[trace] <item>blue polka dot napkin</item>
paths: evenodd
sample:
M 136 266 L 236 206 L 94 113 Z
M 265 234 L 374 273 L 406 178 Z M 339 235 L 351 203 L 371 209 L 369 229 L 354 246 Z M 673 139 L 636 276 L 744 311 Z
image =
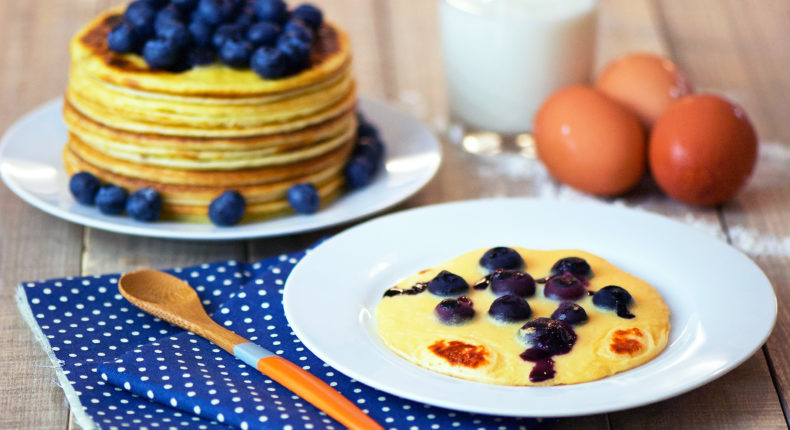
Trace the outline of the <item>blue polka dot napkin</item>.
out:
M 85 428 L 167 428 L 224 429 L 228 428 L 319 429 L 341 429 L 341 425 L 272 380 L 205 340 L 140 311 L 124 299 L 117 291 L 118 274 L 100 276 L 58 279 L 20 284 L 17 297 L 19 308 L 55 365 L 57 375 L 78 424 Z M 453 411 L 412 402 L 366 386 L 334 370 L 306 349 L 289 327 L 281 305 L 284 281 L 304 251 L 252 263 L 229 261 L 168 270 L 195 288 L 212 318 L 227 328 L 303 367 L 335 388 L 386 428 L 397 429 L 509 428 L 548 429 L 555 420 L 496 417 Z

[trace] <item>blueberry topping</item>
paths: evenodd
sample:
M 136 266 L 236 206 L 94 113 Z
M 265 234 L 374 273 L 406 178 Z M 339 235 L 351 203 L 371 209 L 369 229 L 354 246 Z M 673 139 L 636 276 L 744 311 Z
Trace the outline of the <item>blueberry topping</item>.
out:
M 170 2 L 173 6 L 177 8 L 183 12 L 187 12 L 193 10 L 196 6 L 198 2 L 197 0 L 170 0 Z
M 159 26 L 156 31 L 156 35 L 160 38 L 166 39 L 172 41 L 179 50 L 188 47 L 191 42 L 191 34 L 185 25 L 179 21 L 167 21 L 167 22 Z
M 469 285 L 463 278 L 449 271 L 443 270 L 430 281 L 428 283 L 428 290 L 432 293 L 439 296 L 446 296 L 459 295 L 465 293 L 469 290 Z
M 219 51 L 219 58 L 221 62 L 233 68 L 245 68 L 249 66 L 250 62 L 250 57 L 253 51 L 253 45 L 245 39 L 230 38 L 224 42 Z
M 307 44 L 311 44 L 313 39 L 314 35 L 311 29 L 305 25 L 302 21 L 298 21 L 290 20 L 283 26 L 282 31 L 284 36 L 293 37 L 299 39 Z
M 360 119 L 357 129 L 357 135 L 359 138 L 366 137 L 371 137 L 378 138 L 378 131 L 375 126 L 374 126 L 363 119 Z
M 235 0 L 199 0 L 196 9 L 198 16 L 207 23 L 213 25 L 218 25 L 224 22 L 228 22 L 233 17 L 237 3 Z
M 499 269 L 505 269 L 522 270 L 525 266 L 524 260 L 514 249 L 506 247 L 494 247 L 485 252 L 481 258 L 479 264 L 490 271 L 493 271 Z
M 151 69 L 168 70 L 174 71 L 179 69 L 181 58 L 181 52 L 177 44 L 174 40 L 170 39 L 155 38 L 147 41 L 143 47 L 142 54 L 144 59 Z
M 528 322 L 520 329 L 519 334 L 523 340 L 533 348 L 535 348 L 547 356 L 564 354 L 570 351 L 577 338 L 576 334 L 568 323 L 548 318 L 540 317 Z
M 295 73 L 301 71 L 309 66 L 311 47 L 308 43 L 290 34 L 283 34 L 278 39 L 276 45 L 277 49 L 283 53 L 288 60 L 289 68 L 289 72 Z
M 197 66 L 210 64 L 216 62 L 216 55 L 214 50 L 207 47 L 196 47 L 188 53 L 187 58 L 187 63 L 191 66 Z
M 161 36 L 160 32 L 165 28 L 175 23 L 179 24 L 184 25 L 184 17 L 179 9 L 171 6 L 163 9 L 158 12 L 155 19 L 154 24 L 155 33 Z
M 250 64 L 252 70 L 260 76 L 266 79 L 276 79 L 286 76 L 288 72 L 288 61 L 284 54 L 275 48 L 266 46 L 259 48 L 253 53 Z
M 189 23 L 187 27 L 194 45 L 201 47 L 206 47 L 212 45 L 213 32 L 213 28 L 208 24 L 200 20 L 194 20 Z
M 545 297 L 556 300 L 568 300 L 572 301 L 577 300 L 584 296 L 587 292 L 583 283 L 575 276 L 569 273 L 565 273 L 560 275 L 551 276 L 545 284 L 544 293 Z
M 444 299 L 435 307 L 435 311 L 439 319 L 445 324 L 454 325 L 462 323 L 469 320 L 474 317 L 475 313 L 473 306 L 473 302 L 466 296 L 462 296 L 455 299 Z
M 281 30 L 278 25 L 270 22 L 262 21 L 251 25 L 247 30 L 246 33 L 247 40 L 255 46 L 268 45 L 270 46 L 275 44 L 279 35 Z
M 219 51 L 228 40 L 242 38 L 245 31 L 245 27 L 235 24 L 225 24 L 218 27 L 214 32 L 212 39 L 212 45 Z
M 132 26 L 137 37 L 142 40 L 151 36 L 154 31 L 154 21 L 156 14 L 156 9 L 146 2 L 141 0 L 137 0 L 129 4 L 124 13 L 124 20 Z
M 315 31 L 323 24 L 323 15 L 320 9 L 311 4 L 302 4 L 294 9 L 292 12 L 292 18 L 298 19 L 302 21 Z
M 588 317 L 586 311 L 576 303 L 566 301 L 561 303 L 556 310 L 552 313 L 551 318 L 556 320 L 565 322 L 572 325 L 580 324 L 587 321 Z
M 113 51 L 119 53 L 136 52 L 139 48 L 139 41 L 136 36 L 132 26 L 126 22 L 122 22 L 113 28 L 108 35 L 107 39 L 108 47 Z
M 559 260 L 554 264 L 551 270 L 551 275 L 557 275 L 568 272 L 580 278 L 584 279 L 589 278 L 592 274 L 591 267 L 583 258 L 577 257 L 567 257 Z
M 609 285 L 597 291 L 593 296 L 593 302 L 596 306 L 607 309 L 614 309 L 619 317 L 627 319 L 633 318 L 636 316 L 629 312 L 628 308 L 633 302 L 632 296 L 624 288 L 614 285 Z
M 212 201 L 208 209 L 208 214 L 209 218 L 215 225 L 224 226 L 229 226 L 238 223 L 242 218 L 246 209 L 246 202 L 244 198 L 239 192 L 232 190 L 228 190 Z
M 126 204 L 126 211 L 135 220 L 147 222 L 158 220 L 162 210 L 162 200 L 160 194 L 154 189 L 149 187 L 137 190 L 128 197 Z
M 374 164 L 366 157 L 357 155 L 351 157 L 348 161 L 344 169 L 345 178 L 348 185 L 351 189 L 357 189 L 363 187 L 372 181 L 375 171 Z
M 72 195 L 80 204 L 87 205 L 93 205 L 97 194 L 101 185 L 100 181 L 92 174 L 87 172 L 79 172 L 72 176 L 69 182 L 69 188 Z
M 413 295 L 421 293 L 427 288 L 427 283 L 416 283 L 416 284 L 408 288 L 393 287 L 385 291 L 382 297 L 390 297 L 400 295 Z
M 320 205 L 320 197 L 314 185 L 307 183 L 300 183 L 290 187 L 287 192 L 287 199 L 291 208 L 296 212 L 302 214 L 311 214 L 316 212 Z
M 489 280 L 492 292 L 498 295 L 507 294 L 514 294 L 521 297 L 526 297 L 534 295 L 535 291 L 535 282 L 531 275 L 524 272 L 514 270 L 498 269 L 490 275 Z
M 101 213 L 109 215 L 114 215 L 119 214 L 124 211 L 128 194 L 124 188 L 114 185 L 102 186 L 96 195 L 95 203 Z
M 359 156 L 367 159 L 375 169 L 376 171 L 383 161 L 384 155 L 384 146 L 381 140 L 376 137 L 359 137 L 353 151 L 352 156 Z
M 525 299 L 514 294 L 506 294 L 494 300 L 489 309 L 488 314 L 495 319 L 505 322 L 515 322 L 525 320 L 530 317 L 532 312 L 530 307 Z
M 169 0 L 143 0 L 143 2 L 147 4 L 151 7 L 155 9 L 159 9 L 167 5 L 168 1 Z
M 260 19 L 264 21 L 268 21 L 278 23 L 282 23 L 286 21 L 288 17 L 287 4 L 282 0 L 258 0 L 257 5 L 257 14 Z

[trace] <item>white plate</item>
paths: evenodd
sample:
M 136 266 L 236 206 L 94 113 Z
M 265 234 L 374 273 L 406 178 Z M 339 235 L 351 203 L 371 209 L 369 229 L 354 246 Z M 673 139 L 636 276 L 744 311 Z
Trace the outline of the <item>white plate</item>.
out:
M 775 324 L 777 301 L 769 280 L 753 262 L 730 246 L 702 232 L 655 214 L 596 203 L 579 203 L 525 199 L 494 199 L 451 203 L 410 210 L 371 220 L 334 236 L 309 253 L 295 268 L 285 284 L 284 309 L 293 330 L 311 351 L 344 374 L 383 391 L 425 403 L 464 411 L 513 416 L 576 416 L 625 409 L 665 399 L 700 386 L 726 373 L 751 356 L 764 342 Z M 492 246 L 520 246 L 537 249 L 579 248 L 600 255 L 620 268 L 648 281 L 660 292 L 670 308 L 672 326 L 667 350 L 643 366 L 597 381 L 574 385 L 550 387 L 514 387 L 490 385 L 453 378 L 423 369 L 395 355 L 380 342 L 376 333 L 374 310 L 384 291 L 402 278 L 466 252 Z
M 10 189 L 26 202 L 52 215 L 86 226 L 127 234 L 165 238 L 215 240 L 239 239 L 281 235 L 318 229 L 345 222 L 377 212 L 404 200 L 419 190 L 433 177 L 440 163 L 441 151 L 439 143 L 430 131 L 415 118 L 393 108 L 382 102 L 363 98 L 358 105 L 367 118 L 377 126 L 386 144 L 386 168 L 376 176 L 371 184 L 357 191 L 346 193 L 330 205 L 311 215 L 296 215 L 227 227 L 218 227 L 208 223 L 165 222 L 142 223 L 125 216 L 109 216 L 101 214 L 98 209 L 77 204 L 68 191 L 68 177 L 62 165 L 61 152 L 68 133 L 61 117 L 61 100 L 54 100 L 25 115 L 10 128 L 0 141 L 0 176 Z

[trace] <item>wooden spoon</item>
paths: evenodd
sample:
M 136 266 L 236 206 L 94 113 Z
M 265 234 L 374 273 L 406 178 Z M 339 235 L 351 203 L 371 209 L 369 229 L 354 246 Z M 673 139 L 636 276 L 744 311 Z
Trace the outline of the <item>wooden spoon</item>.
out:
M 166 273 L 154 270 L 139 270 L 122 275 L 119 281 L 119 292 L 131 303 L 146 312 L 194 333 L 212 342 L 285 387 L 337 420 L 346 427 L 354 429 L 383 429 L 379 425 L 358 408 L 354 404 L 328 385 L 302 368 L 230 331 L 213 321 L 207 314 L 196 292 L 182 280 Z

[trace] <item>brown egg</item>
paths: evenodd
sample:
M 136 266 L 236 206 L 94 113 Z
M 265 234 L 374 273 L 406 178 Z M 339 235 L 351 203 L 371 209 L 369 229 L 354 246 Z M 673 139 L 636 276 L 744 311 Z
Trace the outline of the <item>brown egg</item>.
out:
M 646 161 L 646 147 L 644 134 L 636 116 L 620 105 L 592 88 L 583 86 L 572 86 L 556 92 L 545 101 L 536 114 L 533 131 L 538 155 L 554 178 L 582 191 L 603 196 L 617 195 L 631 189 L 644 174 Z
M 637 53 L 625 56 L 609 64 L 598 77 L 595 83 L 596 88 L 636 113 L 643 125 L 649 130 L 657 119 L 667 107 L 682 97 L 693 92 L 687 77 L 670 60 L 656 55 L 645 53 Z
M 653 177 L 664 192 L 675 199 L 692 205 L 711 206 L 728 200 L 745 184 L 755 165 L 757 154 L 757 136 L 745 112 L 739 107 L 722 98 L 712 95 L 692 95 L 684 98 L 670 107 L 657 121 L 650 137 L 649 148 L 649 164 Z

